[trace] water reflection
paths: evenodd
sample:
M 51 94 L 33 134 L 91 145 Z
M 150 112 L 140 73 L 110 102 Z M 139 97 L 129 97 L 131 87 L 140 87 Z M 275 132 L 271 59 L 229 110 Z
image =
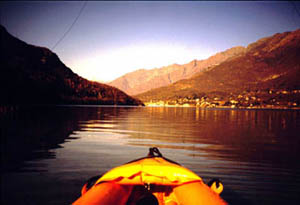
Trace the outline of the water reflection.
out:
M 78 127 L 77 123 L 74 117 L 74 113 L 67 115 L 63 115 L 55 109 L 41 109 L 37 108 L 33 109 L 28 108 L 22 109 L 16 112 L 2 114 L 0 117 L 1 129 L 1 157 L 1 161 L 2 171 L 33 171 L 33 169 L 25 169 L 29 167 L 23 162 L 31 160 L 50 158 L 54 158 L 55 156 L 54 152 L 51 152 L 50 149 L 61 148 L 61 146 L 76 127 Z M 54 120 L 57 123 L 53 123 Z
M 1 164 L 4 171 L 37 171 L 46 170 L 49 175 L 72 181 L 79 180 L 79 185 L 84 182 L 85 178 L 104 172 L 113 167 L 145 155 L 148 147 L 158 146 L 164 155 L 191 169 L 206 180 L 216 177 L 221 178 L 226 186 L 224 197 L 235 204 L 246 203 L 241 198 L 258 203 L 267 204 L 273 202 L 297 201 L 299 186 L 299 151 L 300 112 L 287 110 L 251 110 L 211 109 L 168 107 L 106 107 L 70 106 L 68 107 L 46 107 L 25 108 L 16 113 L 0 117 L 2 146 L 1 153 L 2 159 Z M 286 194 L 282 193 L 282 189 L 289 190 Z M 73 189 L 80 192 L 80 186 Z M 76 199 L 73 195 L 70 199 Z
M 232 161 L 239 160 L 245 160 L 249 161 L 266 160 L 273 162 L 275 157 L 281 155 L 283 150 L 285 155 L 289 156 L 287 160 L 297 160 L 299 152 L 298 149 L 299 142 L 298 133 L 294 131 L 299 127 L 299 112 L 279 111 L 236 110 L 209 110 L 194 108 L 145 108 L 128 113 L 128 117 L 119 125 L 121 129 L 132 130 L 136 132 L 130 135 L 131 140 L 128 143 L 136 145 L 142 145 L 149 146 L 150 144 L 145 143 L 145 139 L 152 140 L 151 145 L 155 144 L 159 147 L 164 147 L 209 152 L 212 157 L 224 158 L 228 159 L 229 154 Z M 205 148 L 197 144 L 206 144 Z M 148 133 L 141 134 L 141 130 Z M 131 119 L 139 119 L 134 121 Z M 283 147 L 287 149 L 280 149 Z M 281 123 L 288 121 L 287 123 Z
M 81 130 L 84 127 L 92 126 L 99 118 L 105 120 L 106 118 L 111 119 L 118 115 L 118 109 L 100 109 L 96 112 L 97 108 L 87 107 L 33 107 L 21 107 L 18 111 L 3 113 L 0 114 L 1 134 L 1 172 L 24 171 L 36 171 L 37 168 L 44 167 L 40 164 L 36 164 L 28 163 L 28 161 L 33 161 L 41 159 L 51 159 L 55 158 L 55 149 L 63 148 L 63 144 L 71 140 L 79 138 L 74 133 Z

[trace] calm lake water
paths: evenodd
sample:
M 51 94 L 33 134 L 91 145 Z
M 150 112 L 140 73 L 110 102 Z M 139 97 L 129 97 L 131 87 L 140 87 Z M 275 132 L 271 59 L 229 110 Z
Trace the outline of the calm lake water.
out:
M 114 167 L 140 157 L 146 156 L 149 147 L 157 146 L 164 156 L 179 163 L 195 172 L 206 182 L 213 178 L 218 178 L 224 183 L 224 190 L 221 196 L 231 204 L 280 204 L 292 202 L 296 204 L 300 204 L 300 111 L 294 110 L 247 110 L 225 109 L 209 109 L 170 107 L 108 107 L 86 106 L 59 106 L 55 107 L 33 107 L 21 108 L 16 112 L 0 114 L 1 154 L 1 204 L 70 204 L 80 196 L 80 191 L 82 186 L 88 178 L 105 172 Z

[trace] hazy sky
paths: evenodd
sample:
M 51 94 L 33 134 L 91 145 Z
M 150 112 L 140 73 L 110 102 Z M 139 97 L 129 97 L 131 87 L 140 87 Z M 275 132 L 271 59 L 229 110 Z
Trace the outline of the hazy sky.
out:
M 282 2 L 278 1 L 252 2 L 233 2 L 219 1 L 215 2 L 201 1 L 159 1 L 153 2 L 149 1 L 113 2 L 106 1 L 70 2 L 57 1 L 27 2 L 21 1 L 19 2 L 0 2 L 1 22 L 11 34 L 28 43 L 49 48 L 57 54 L 63 62 L 76 73 L 90 80 L 109 81 L 129 72 L 142 68 L 149 69 L 169 65 L 175 63 L 182 64 L 187 63 L 194 59 L 204 59 L 216 53 L 238 45 L 245 46 L 263 37 L 300 28 L 300 2 Z M 71 29 L 55 48 L 56 43 L 61 39 L 71 26 L 83 7 L 81 14 Z

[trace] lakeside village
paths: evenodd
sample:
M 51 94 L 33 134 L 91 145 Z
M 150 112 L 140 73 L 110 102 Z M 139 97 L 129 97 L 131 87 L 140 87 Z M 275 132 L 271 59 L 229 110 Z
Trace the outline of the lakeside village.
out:
M 231 96 L 225 100 L 220 97 L 216 97 L 208 98 L 210 97 L 192 98 L 188 98 L 188 97 L 169 100 L 152 100 L 149 102 L 144 102 L 145 106 L 153 106 L 184 107 L 190 107 L 213 108 L 253 108 L 286 109 L 299 109 L 300 101 L 295 97 L 290 96 L 300 96 L 300 90 L 286 91 L 288 90 L 275 91 L 270 90 L 266 92 L 259 91 L 253 92 L 245 92 L 242 94 L 235 96 Z

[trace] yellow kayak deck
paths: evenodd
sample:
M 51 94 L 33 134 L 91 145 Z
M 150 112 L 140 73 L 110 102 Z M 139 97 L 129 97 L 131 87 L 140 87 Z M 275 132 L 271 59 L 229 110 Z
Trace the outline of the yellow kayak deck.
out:
M 91 188 L 87 189 L 86 184 L 82 190 L 82 196 L 73 203 L 73 205 L 92 204 L 94 205 L 99 204 L 117 204 L 131 205 L 140 204 L 179 205 L 202 205 L 200 204 L 213 205 L 226 204 L 226 202 L 219 196 L 218 191 L 206 185 L 198 175 L 188 169 L 183 167 L 175 162 L 167 159 L 162 156 L 157 148 L 150 148 L 150 151 L 147 157 L 136 160 L 112 169 L 97 180 Z

